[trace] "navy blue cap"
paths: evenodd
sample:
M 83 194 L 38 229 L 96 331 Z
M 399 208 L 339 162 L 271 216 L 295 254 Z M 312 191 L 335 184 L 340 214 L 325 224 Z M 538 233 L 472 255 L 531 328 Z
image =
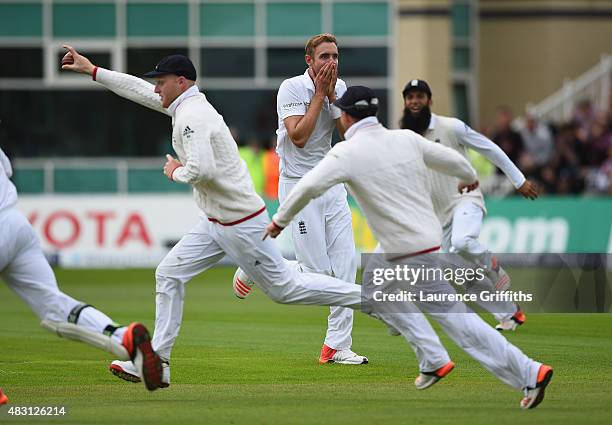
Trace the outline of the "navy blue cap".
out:
M 350 86 L 341 98 L 337 99 L 334 103 L 334 105 L 352 115 L 361 115 L 366 116 L 371 115 L 375 115 L 378 110 L 379 104 L 379 100 L 375 92 L 370 88 L 363 86 Z
M 171 74 L 184 77 L 190 80 L 196 81 L 197 76 L 196 71 L 194 66 L 190 59 L 179 54 L 164 57 L 156 66 L 154 70 L 144 74 L 144 77 L 149 78 L 157 77 L 158 76 Z
M 404 98 L 410 91 L 415 90 L 425 92 L 430 99 L 432 97 L 432 93 L 430 87 L 426 81 L 417 79 L 413 79 L 408 82 L 405 87 L 402 94 Z

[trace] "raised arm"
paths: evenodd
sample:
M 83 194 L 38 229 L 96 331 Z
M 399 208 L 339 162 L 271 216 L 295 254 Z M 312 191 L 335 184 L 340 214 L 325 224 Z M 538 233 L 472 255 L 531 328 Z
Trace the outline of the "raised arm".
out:
M 68 50 L 62 61 L 62 69 L 65 70 L 91 75 L 93 80 L 100 83 L 116 94 L 127 99 L 146 107 L 168 115 L 170 114 L 162 105 L 160 98 L 154 91 L 155 86 L 145 80 L 131 75 L 109 70 L 95 66 L 88 58 L 78 53 L 71 45 L 62 46 Z
M 295 146 L 299 148 L 303 148 L 311 136 L 314 130 L 321 111 L 331 83 L 333 74 L 331 64 L 324 65 L 315 78 L 314 82 L 315 88 L 315 93 L 311 100 L 310 105 L 305 105 L 293 87 L 289 83 L 284 82 L 279 89 L 277 100 L 279 115 L 283 121 L 289 137 Z
M 419 135 L 415 134 L 417 144 L 423 152 L 423 158 L 427 167 L 444 174 L 459 178 L 464 183 L 469 184 L 477 182 L 477 175 L 474 169 L 468 161 L 460 154 L 454 150 L 445 146 L 431 142 Z
M 459 120 L 455 120 L 455 126 L 454 130 L 460 143 L 465 146 L 473 149 L 485 157 L 503 171 L 516 189 L 525 197 L 531 199 L 537 198 L 538 194 L 536 187 L 529 181 L 498 145 L 483 135 L 475 131 Z

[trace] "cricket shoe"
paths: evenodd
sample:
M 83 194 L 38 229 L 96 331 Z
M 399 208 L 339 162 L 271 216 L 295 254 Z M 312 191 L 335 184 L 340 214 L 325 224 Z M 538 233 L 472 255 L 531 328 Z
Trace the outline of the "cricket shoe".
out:
M 542 364 L 539 369 L 537 379 L 536 387 L 532 388 L 528 387 L 524 388 L 524 396 L 519 404 L 522 409 L 531 409 L 536 407 L 544 400 L 545 390 L 553 376 L 553 370 L 550 366 Z
M 502 292 L 507 290 L 510 288 L 511 280 L 509 276 L 505 270 L 500 266 L 496 256 L 491 256 L 491 264 L 487 273 L 487 275 L 493 283 L 496 291 Z
M 355 365 L 368 364 L 368 358 L 364 356 L 359 355 L 355 353 L 349 349 L 337 350 L 330 347 L 324 344 L 321 350 L 319 361 L 320 364 L 336 363 L 340 364 Z
M 109 369 L 112 374 L 126 381 L 137 383 L 141 383 L 141 378 L 139 372 L 131 361 L 123 361 L 115 360 L 110 365 Z M 160 388 L 167 388 L 170 384 L 170 368 L 168 362 L 162 361 L 162 375 Z
M 240 299 L 244 299 L 249 296 L 255 283 L 239 266 L 234 275 L 233 278 L 232 286 L 234 294 Z
M 0 390 L 0 405 L 2 405 L 7 404 L 9 400 L 7 396 L 5 395 L 1 389 Z
M 421 372 L 416 378 L 414 382 L 415 385 L 418 390 L 422 390 L 427 389 L 446 376 L 453 370 L 455 366 L 454 362 L 451 361 L 446 364 L 440 368 L 434 371 L 430 372 Z
M 129 354 L 135 370 L 140 378 L 142 378 L 147 389 L 152 391 L 162 386 L 162 378 L 163 368 L 161 359 L 151 346 L 151 340 L 149 332 L 143 324 L 135 322 L 129 325 L 123 336 L 122 344 L 126 349 Z
M 515 313 L 509 320 L 501 321 L 496 325 L 495 329 L 501 332 L 506 331 L 516 331 L 517 327 L 523 324 L 526 320 L 526 315 L 519 309 Z

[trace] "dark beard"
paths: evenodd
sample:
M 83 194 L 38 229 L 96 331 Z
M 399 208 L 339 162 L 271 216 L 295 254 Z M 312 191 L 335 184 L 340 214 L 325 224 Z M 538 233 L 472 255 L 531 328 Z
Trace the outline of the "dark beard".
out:
M 419 134 L 423 135 L 428 128 L 430 123 L 431 117 L 431 111 L 429 106 L 425 106 L 416 117 L 408 108 L 404 108 L 403 115 L 400 122 L 401 129 L 408 129 L 413 131 Z

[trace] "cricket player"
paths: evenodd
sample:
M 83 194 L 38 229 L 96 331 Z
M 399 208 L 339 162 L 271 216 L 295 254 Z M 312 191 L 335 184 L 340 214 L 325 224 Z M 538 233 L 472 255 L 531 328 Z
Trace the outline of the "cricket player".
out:
M 430 174 L 433 206 L 443 228 L 442 249 L 447 252 L 456 252 L 468 261 L 486 268 L 491 279 L 482 283 L 490 283 L 490 291 L 504 291 L 510 286 L 510 278 L 499 264 L 495 256 L 478 240 L 486 210 L 482 193 L 479 188 L 461 196 L 456 190 L 457 180 L 452 177 L 433 171 Z M 431 112 L 432 100 L 432 91 L 425 80 L 413 79 L 404 87 L 403 94 L 405 108 L 401 123 L 401 128 L 413 130 L 433 142 L 452 148 L 468 159 L 467 149 L 471 148 L 483 155 L 502 170 L 518 191 L 526 198 L 534 200 L 539 195 L 533 183 L 526 179 L 522 173 L 497 145 L 481 134 L 473 130 L 459 119 L 436 115 Z M 509 301 L 492 303 L 479 303 L 484 308 L 491 311 L 499 323 L 496 327 L 499 331 L 514 330 L 527 319 L 516 303 Z M 468 285 L 466 289 L 479 291 L 483 289 Z
M 54 274 L 43 253 L 36 233 L 26 218 L 16 207 L 18 198 L 15 186 L 9 179 L 12 175 L 12 168 L 8 158 L 0 148 L 0 276 L 17 295 L 22 298 L 42 321 L 43 327 L 64 337 L 84 342 L 97 348 L 103 349 L 132 362 L 135 368 L 144 379 L 147 389 L 154 390 L 161 386 L 162 367 L 160 358 L 152 349 L 150 337 L 146 327 L 139 323 L 133 323 L 128 326 L 120 326 L 102 312 L 89 305 L 76 300 L 59 290 Z M 8 402 L 8 397 L 0 392 L 0 404 Z
M 196 85 L 196 70 L 189 59 L 181 55 L 173 55 L 163 58 L 154 69 L 144 76 L 156 80 L 154 85 L 140 78 L 95 66 L 71 46 L 64 46 L 68 51 L 62 61 L 62 69 L 88 74 L 96 81 L 119 95 L 171 117 L 173 146 L 179 160 L 169 155 L 163 169 L 165 175 L 175 183 L 192 185 L 196 203 L 205 215 L 198 224 L 177 243 L 156 269 L 156 325 L 151 344 L 164 363 L 162 380 L 163 387 L 170 384 L 170 355 L 181 326 L 186 283 L 197 275 L 213 266 L 226 255 L 258 283 L 263 292 L 278 303 L 351 307 L 358 310 L 361 306 L 361 286 L 321 274 L 300 272 L 282 257 L 276 243 L 270 239 L 261 239 L 269 220 L 263 200 L 256 193 L 244 161 L 239 158 L 237 146 L 223 120 Z M 427 322 L 422 316 L 396 315 L 382 320 L 400 331 L 411 344 L 415 338 L 408 334 L 413 323 Z M 136 382 L 142 378 L 139 372 L 129 361 L 114 361 L 111 365 L 111 372 L 124 380 Z M 434 332 L 422 337 L 428 341 L 438 340 Z M 432 356 L 432 363 L 441 360 Z M 422 349 L 418 355 L 428 352 Z
M 283 202 L 301 177 L 318 163 L 331 148 L 332 136 L 335 128 L 342 136 L 343 132 L 339 121 L 340 111 L 332 103 L 346 91 L 346 84 L 338 76 L 338 50 L 336 37 L 331 34 L 319 34 L 310 38 L 305 45 L 305 61 L 308 66 L 305 73 L 283 81 L 278 91 L 277 100 L 278 127 L 277 134 L 277 153 L 280 159 L 279 202 Z M 344 281 L 355 282 L 356 273 L 355 250 L 352 227 L 352 218 L 344 185 L 340 184 L 331 188 L 323 195 L 307 205 L 295 218 L 290 225 L 296 258 L 302 271 L 321 273 L 337 277 Z M 333 363 L 358 365 L 368 363 L 367 357 L 356 354 L 351 350 L 352 342 L 353 310 L 341 307 L 330 307 L 327 332 L 319 358 L 320 364 Z M 251 291 L 250 278 L 237 276 L 233 282 L 234 293 L 240 298 L 245 298 Z
M 372 274 L 373 266 L 391 268 L 397 265 L 439 267 L 439 261 L 433 253 L 439 250 L 442 237 L 441 225 L 433 209 L 428 180 L 428 168 L 457 177 L 459 191 L 474 190 L 478 185 L 475 171 L 462 156 L 450 149 L 426 140 L 412 131 L 404 130 L 388 130 L 377 121 L 378 99 L 371 89 L 354 85 L 334 104 L 342 110 L 341 118 L 345 131 L 346 142 L 334 146 L 322 161 L 301 179 L 281 205 L 266 229 L 266 234 L 276 238 L 302 208 L 334 185 L 345 183 L 359 204 L 385 256 L 377 256 L 377 264 L 367 264 L 364 277 Z M 529 358 L 462 303 L 405 301 L 403 308 L 426 311 L 438 322 L 453 341 L 505 383 L 525 392 L 519 406 L 524 409 L 536 407 L 543 399 L 545 389 L 552 377 L 552 368 Z M 455 294 L 454 290 L 444 277 L 427 281 L 424 290 L 432 294 Z M 389 320 L 380 311 L 377 316 Z

